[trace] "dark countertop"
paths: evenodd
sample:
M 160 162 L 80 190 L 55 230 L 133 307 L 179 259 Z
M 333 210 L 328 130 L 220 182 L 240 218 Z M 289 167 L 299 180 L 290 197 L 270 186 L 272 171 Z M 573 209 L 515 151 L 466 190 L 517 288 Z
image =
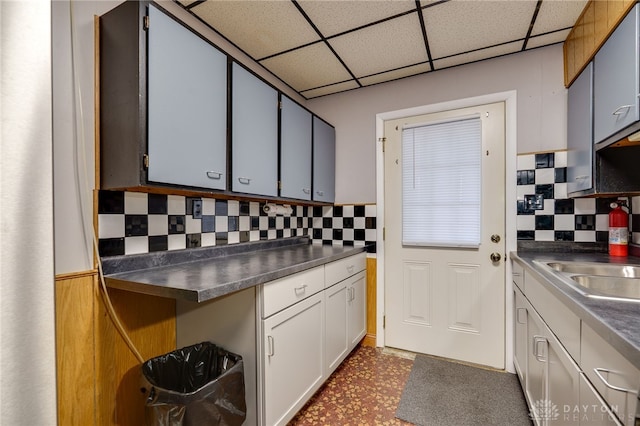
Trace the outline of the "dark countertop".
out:
M 163 297 L 199 302 L 206 301 L 353 255 L 364 252 L 366 247 L 343 247 L 310 244 L 308 237 L 294 237 L 280 240 L 260 241 L 226 246 L 212 247 L 153 253 L 138 255 L 106 257 L 102 259 L 105 281 L 108 287 Z
M 640 302 L 606 300 L 587 297 L 549 272 L 537 265 L 532 261 L 576 261 L 631 264 L 640 265 L 640 257 L 612 257 L 607 254 L 595 253 L 559 253 L 511 252 L 511 258 L 519 263 L 550 291 L 574 313 L 609 343 L 637 368 L 640 369 Z

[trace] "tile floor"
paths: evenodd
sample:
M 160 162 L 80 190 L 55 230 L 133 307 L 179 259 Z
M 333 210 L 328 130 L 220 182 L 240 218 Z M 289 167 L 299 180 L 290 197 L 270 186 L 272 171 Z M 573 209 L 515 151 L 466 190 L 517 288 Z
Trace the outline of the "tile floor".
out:
M 384 349 L 365 346 L 358 346 L 289 424 L 288 426 L 309 425 L 344 426 L 367 425 L 408 425 L 412 424 L 395 418 L 395 412 L 414 361 L 407 357 L 398 355 Z

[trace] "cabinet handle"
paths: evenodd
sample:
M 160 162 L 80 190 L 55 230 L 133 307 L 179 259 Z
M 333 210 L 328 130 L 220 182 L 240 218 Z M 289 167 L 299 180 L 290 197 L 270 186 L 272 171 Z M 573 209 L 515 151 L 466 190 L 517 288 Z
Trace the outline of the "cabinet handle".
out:
M 238 179 L 239 183 L 244 184 L 250 184 L 251 178 L 245 177 L 238 177 Z
M 632 105 L 625 105 L 618 107 L 614 112 L 613 110 L 612 115 L 621 115 L 624 113 L 621 111 L 626 110 L 628 110 L 634 106 Z
M 322 196 L 324 195 L 324 191 L 316 191 L 317 195 Z
M 303 193 L 308 194 L 310 194 L 311 190 L 310 192 L 310 189 L 306 188 L 304 188 L 302 189 Z
M 614 390 L 622 392 L 635 394 L 636 392 L 632 390 L 627 389 L 612 385 L 607 381 L 601 373 L 603 372 L 606 373 L 610 373 L 613 371 L 603 368 L 594 368 L 594 372 L 598 377 L 604 384 L 607 387 L 613 390 Z
M 540 362 L 545 362 L 547 361 L 543 354 L 541 355 L 538 350 L 540 346 L 540 342 L 546 345 L 547 341 L 546 337 L 540 336 L 534 336 L 533 341 L 533 354 L 536 359 Z
M 582 175 L 581 176 L 577 176 L 576 175 L 575 180 L 578 181 L 584 180 L 590 177 L 586 175 Z
M 521 321 L 520 317 L 520 313 L 524 311 L 526 314 L 526 308 L 517 308 L 516 311 L 516 317 L 517 323 L 522 324 L 526 324 L 526 321 Z
M 275 355 L 275 351 L 274 340 L 272 336 L 270 334 L 268 337 L 267 335 L 268 349 L 268 356 L 271 357 Z
M 206 174 L 208 178 L 213 179 L 221 179 L 222 175 L 222 173 L 214 171 L 207 171 Z
M 296 295 L 299 293 L 305 294 L 307 286 L 308 285 L 304 284 L 302 286 L 294 288 L 294 291 Z
M 348 265 L 347 268 L 348 273 L 353 273 L 355 266 L 353 265 Z

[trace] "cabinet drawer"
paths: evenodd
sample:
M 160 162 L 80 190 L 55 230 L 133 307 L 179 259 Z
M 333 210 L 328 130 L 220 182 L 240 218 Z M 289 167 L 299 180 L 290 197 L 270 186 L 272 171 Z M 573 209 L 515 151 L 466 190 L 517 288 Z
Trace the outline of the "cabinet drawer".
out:
M 324 268 L 321 266 L 283 278 L 264 284 L 262 290 L 262 315 L 264 319 L 283 309 L 324 289 Z
M 365 252 L 326 264 L 325 267 L 325 287 L 328 287 L 349 277 L 365 269 L 366 267 L 366 254 Z
M 637 393 L 640 388 L 640 371 L 628 361 L 608 343 L 586 324 L 583 321 L 582 328 L 581 350 L 582 354 L 581 366 L 585 374 L 597 390 L 624 425 L 633 425 L 637 400 Z
M 512 279 L 513 281 L 517 286 L 520 290 L 524 291 L 525 287 L 524 286 L 524 268 L 518 263 L 514 261 L 512 263 Z
M 576 362 L 580 363 L 580 319 L 572 312 L 548 290 L 530 274 L 526 274 L 526 296 L 554 334 L 556 335 Z

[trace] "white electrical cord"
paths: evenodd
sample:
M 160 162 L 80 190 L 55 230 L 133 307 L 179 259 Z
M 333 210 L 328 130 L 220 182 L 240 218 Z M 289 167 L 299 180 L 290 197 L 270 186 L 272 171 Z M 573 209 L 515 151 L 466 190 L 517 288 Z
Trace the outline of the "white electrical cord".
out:
M 96 253 L 98 275 L 106 308 L 116 328 L 133 354 L 140 363 L 144 363 L 144 360 L 126 332 L 111 302 L 106 286 L 99 251 L 97 232 L 93 224 L 89 227 L 87 223 L 87 216 L 85 206 L 86 195 L 93 193 L 89 188 L 86 156 L 84 118 L 81 87 L 79 83 L 75 53 L 76 35 L 74 27 L 73 0 L 69 0 L 69 5 L 71 36 L 71 48 L 72 78 L 74 90 L 74 116 L 76 123 L 74 130 L 74 152 L 76 165 L 74 169 L 76 177 L 76 187 L 79 197 L 84 239 L 86 243 L 87 234 L 91 234 L 92 243 L 86 247 L 90 260 L 94 257 L 92 253 Z M 82 163 L 84 174 L 83 179 L 81 179 L 79 167 Z M 84 182 L 84 188 L 81 188 L 80 182 Z

